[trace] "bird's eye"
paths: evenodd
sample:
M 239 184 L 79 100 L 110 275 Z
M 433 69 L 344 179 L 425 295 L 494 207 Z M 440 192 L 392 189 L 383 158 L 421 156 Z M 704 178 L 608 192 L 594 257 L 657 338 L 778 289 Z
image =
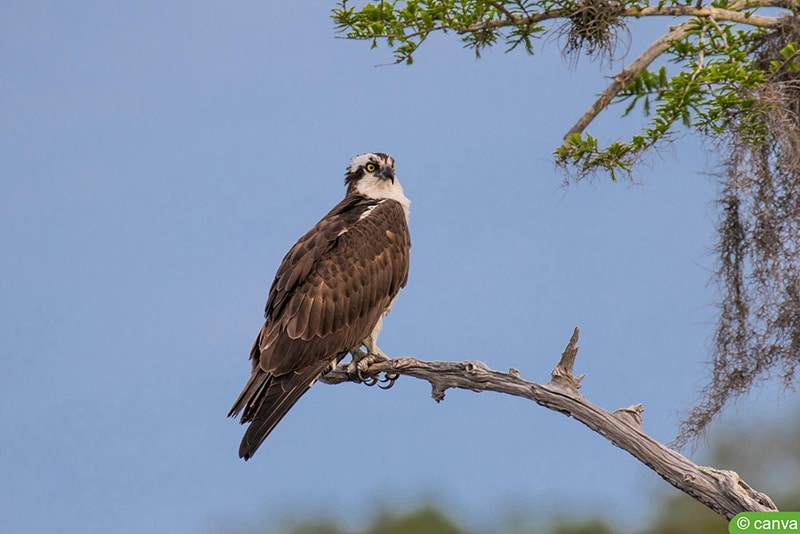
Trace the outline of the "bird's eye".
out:
M 377 169 L 377 165 L 371 162 L 369 163 L 367 163 L 365 167 L 366 171 L 371 173 L 376 171 Z

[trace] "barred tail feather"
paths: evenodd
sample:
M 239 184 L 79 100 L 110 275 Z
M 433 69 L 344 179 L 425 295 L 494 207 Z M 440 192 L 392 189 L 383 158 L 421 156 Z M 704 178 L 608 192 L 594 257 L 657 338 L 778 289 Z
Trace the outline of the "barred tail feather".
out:
M 244 411 L 241 418 L 240 423 L 244 424 L 252 420 L 255 413 L 257 411 L 264 399 L 264 392 L 272 380 L 272 375 L 260 369 L 254 371 L 229 412 L 227 417 L 237 417 L 240 412 Z
M 293 373 L 277 377 L 259 370 L 254 376 L 251 381 L 260 373 L 267 377 L 260 379 L 258 386 L 254 385 L 255 397 L 244 405 L 245 409 L 242 418 L 242 422 L 250 422 L 241 442 L 238 456 L 247 460 L 252 457 L 255 452 L 270 433 L 302 395 L 307 392 L 313 382 L 321 373 L 318 369 L 311 368 L 297 374 Z
M 259 398 L 263 398 L 263 389 L 268 386 L 272 376 L 258 367 L 260 351 L 260 342 L 263 331 L 263 326 L 251 349 L 250 358 L 253 363 L 253 368 L 251 376 L 229 412 L 227 417 L 236 417 L 244 409 L 244 413 L 240 421 L 243 424 L 252 420 L 253 410 L 257 405 L 254 401 Z

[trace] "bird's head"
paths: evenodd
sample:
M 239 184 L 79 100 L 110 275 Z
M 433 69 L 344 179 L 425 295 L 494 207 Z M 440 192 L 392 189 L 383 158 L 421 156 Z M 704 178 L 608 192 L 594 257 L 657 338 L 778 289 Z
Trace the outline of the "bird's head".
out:
M 345 183 L 348 187 L 348 194 L 356 192 L 371 198 L 392 198 L 398 195 L 402 195 L 402 188 L 397 180 L 395 173 L 395 163 L 394 158 L 384 153 L 366 153 L 357 156 L 352 159 L 347 169 Z

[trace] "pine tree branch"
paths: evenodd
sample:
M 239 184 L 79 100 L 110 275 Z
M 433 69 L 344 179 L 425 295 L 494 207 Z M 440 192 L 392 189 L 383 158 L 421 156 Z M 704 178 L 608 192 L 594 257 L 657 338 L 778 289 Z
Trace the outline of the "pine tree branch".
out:
M 741 511 L 777 511 L 776 507 L 768 496 L 752 488 L 733 471 L 723 470 L 698 465 L 644 433 L 641 414 L 644 410 L 640 404 L 610 412 L 590 402 L 577 392 L 583 376 L 573 376 L 573 368 L 578 349 L 579 330 L 577 326 L 547 384 L 539 384 L 522 379 L 518 370 L 512 369 L 507 373 L 492 370 L 482 362 L 474 360 L 459 362 L 424 361 L 411 357 L 401 357 L 371 365 L 365 374 L 375 376 L 384 373 L 409 376 L 428 381 L 432 387 L 432 396 L 437 402 L 443 400 L 447 389 L 454 388 L 475 391 L 492 391 L 524 398 L 578 420 L 639 460 L 676 488 L 688 494 L 728 520 Z M 350 381 L 345 364 L 341 364 L 320 380 L 332 384 Z

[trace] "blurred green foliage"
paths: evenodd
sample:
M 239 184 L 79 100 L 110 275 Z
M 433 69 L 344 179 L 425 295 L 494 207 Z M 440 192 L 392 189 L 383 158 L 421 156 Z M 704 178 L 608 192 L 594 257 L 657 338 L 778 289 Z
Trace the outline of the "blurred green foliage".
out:
M 355 534 L 355 532 L 364 532 L 364 534 L 405 534 L 409 533 L 426 534 L 465 534 L 469 532 L 459 526 L 446 516 L 445 512 L 435 508 L 426 506 L 408 513 L 399 514 L 388 511 L 382 511 L 375 517 L 366 531 L 350 531 L 319 522 L 311 524 L 297 526 L 291 530 L 289 534 Z
M 622 529 L 614 523 L 613 518 L 588 517 L 572 520 L 537 517 L 524 522 L 527 526 L 500 524 L 488 530 L 464 526 L 442 509 L 428 505 L 406 512 L 383 510 L 377 513 L 366 528 L 353 530 L 342 527 L 335 519 L 318 518 L 295 523 L 285 531 L 289 534 L 473 534 L 496 533 L 521 534 L 724 534 L 728 532 L 727 521 L 685 494 L 666 488 L 655 497 L 650 523 L 631 529 Z M 800 486 L 796 483 L 800 472 L 800 415 L 766 425 L 757 423 L 723 431 L 712 441 L 708 457 L 703 462 L 714 467 L 735 470 L 749 483 L 772 497 L 781 510 L 800 510 Z M 547 526 L 531 527 L 535 524 Z

